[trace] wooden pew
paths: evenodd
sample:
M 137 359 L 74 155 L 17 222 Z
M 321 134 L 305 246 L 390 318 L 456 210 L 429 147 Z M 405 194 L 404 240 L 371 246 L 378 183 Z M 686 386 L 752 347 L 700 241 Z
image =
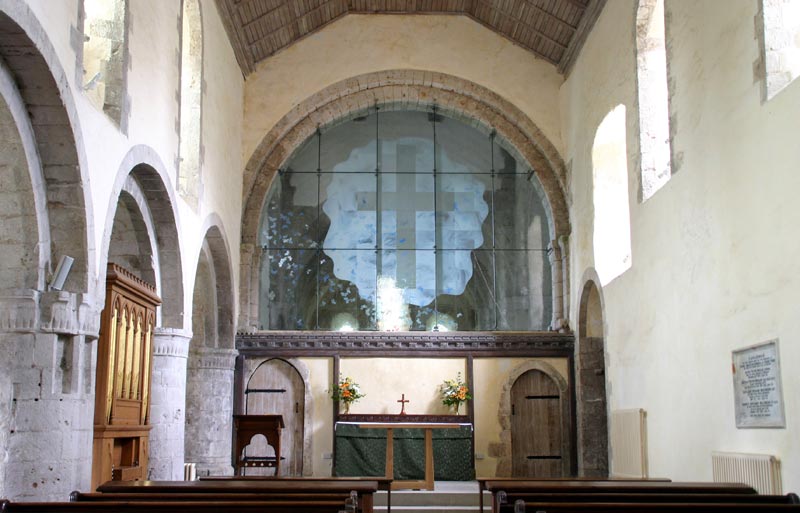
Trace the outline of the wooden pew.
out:
M 684 513 L 688 512 L 699 513 L 795 513 L 800 512 L 800 505 L 796 504 L 734 503 L 613 503 L 554 503 L 534 502 L 525 504 L 524 512 L 559 513 Z M 500 509 L 500 513 L 514 513 L 519 510 L 515 508 L 515 504 L 506 504 Z
M 477 480 L 479 487 L 479 512 L 483 513 L 484 507 L 484 491 L 486 491 L 486 482 L 490 481 L 497 482 L 516 482 L 529 481 L 533 480 L 547 482 L 553 481 L 558 482 L 575 481 L 598 482 L 596 481 L 630 482 L 638 481 L 647 482 L 672 482 L 667 478 L 612 478 L 604 479 L 575 477 L 573 478 L 540 478 L 534 479 L 530 478 L 510 477 L 478 477 Z
M 206 476 L 198 478 L 201 481 L 232 481 L 236 480 L 247 481 L 247 480 L 256 481 L 274 480 L 281 481 L 290 481 L 311 482 L 318 481 L 323 482 L 334 481 L 374 481 L 378 483 L 378 490 L 387 491 L 387 513 L 391 513 L 391 491 L 392 479 L 381 476 L 382 477 L 307 477 L 285 476 Z
M 697 504 L 712 503 L 774 504 L 800 504 L 800 498 L 794 493 L 783 495 L 733 494 L 724 493 L 716 494 L 681 494 L 669 493 L 665 494 L 655 493 L 585 493 L 581 494 L 561 493 L 515 493 L 505 502 L 500 505 L 504 507 L 509 504 L 513 505 L 516 501 L 521 500 L 527 503 L 622 503 L 626 502 L 635 503 L 693 503 Z
M 621 494 L 635 493 L 642 494 L 673 494 L 677 495 L 688 494 L 756 494 L 756 490 L 746 485 L 735 483 L 705 483 L 657 481 L 584 480 L 517 480 L 501 479 L 501 480 L 484 480 L 484 488 L 492 493 L 492 512 L 498 513 L 501 503 L 513 503 L 516 499 L 515 494 L 541 494 L 545 493 L 582 494 L 614 493 Z
M 227 500 L 225 495 L 238 494 L 252 494 L 277 497 L 284 496 L 293 496 L 299 501 L 306 495 L 324 493 L 350 497 L 351 491 L 356 493 L 359 509 L 364 513 L 372 513 L 374 506 L 374 495 L 378 489 L 378 481 L 359 479 L 286 479 L 282 478 L 260 479 L 237 479 L 194 481 L 110 481 L 97 488 L 100 493 L 121 493 L 145 496 L 152 494 L 204 494 L 210 500 Z
M 345 508 L 344 502 L 339 500 L 329 501 L 280 500 L 268 501 L 220 501 L 212 500 L 185 502 L 177 501 L 118 501 L 74 502 L 11 502 L 3 499 L 0 503 L 0 513 L 194 513 L 337 513 Z

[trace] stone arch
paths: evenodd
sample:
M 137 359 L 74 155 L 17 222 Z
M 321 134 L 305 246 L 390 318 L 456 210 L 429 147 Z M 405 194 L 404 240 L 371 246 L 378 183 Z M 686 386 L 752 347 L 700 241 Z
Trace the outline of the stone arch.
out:
M 66 76 L 51 42 L 36 17 L 25 4 L 8 0 L 1 0 L 0 5 L 0 55 L 25 107 L 39 155 L 42 176 L 35 181 L 43 184 L 46 197 L 45 206 L 50 229 L 49 237 L 38 241 L 50 247 L 40 250 L 40 255 L 49 259 L 45 265 L 45 274 L 52 271 L 59 258 L 63 255 L 73 256 L 74 262 L 63 290 L 74 292 L 85 292 L 90 289 L 94 258 L 94 246 L 89 237 L 93 231 L 91 196 L 87 186 L 87 166 L 76 109 Z M 96 321 L 93 326 L 85 325 L 87 329 L 96 331 Z
M 204 45 L 202 11 L 199 0 L 183 0 L 181 19 L 181 55 L 179 123 L 180 127 L 178 170 L 178 189 L 180 194 L 190 205 L 196 209 L 203 192 L 201 167 L 202 163 L 201 139 L 202 127 L 203 63 Z
M 235 338 L 234 287 L 229 245 L 221 220 L 218 215 L 213 214 L 204 222 L 205 234 L 198 264 L 205 259 L 213 276 L 214 289 L 213 287 L 216 320 L 214 333 L 216 341 L 213 347 L 228 349 L 235 349 Z M 197 284 L 195 284 L 195 292 L 197 289 Z
M 0 137 L 4 170 L 0 176 L 3 226 L 8 232 L 3 236 L 15 242 L 3 245 L 1 254 L 5 268 L 13 267 L 14 275 L 0 274 L 0 421 L 0 495 L 15 500 L 55 500 L 71 490 L 88 486 L 91 452 L 90 436 L 92 425 L 92 343 L 98 332 L 99 317 L 93 296 L 94 258 L 91 194 L 77 113 L 68 81 L 53 46 L 34 13 L 21 1 L 0 0 L 0 90 L 2 107 Z M 61 439 L 66 421 L 71 432 L 81 434 L 69 452 L 53 451 L 48 445 L 32 446 L 22 452 L 8 449 L 24 445 L 34 431 L 27 419 L 36 418 L 35 435 L 43 439 Z M 75 259 L 61 291 L 49 291 L 48 282 L 57 262 L 64 255 Z M 64 475 L 63 468 L 86 469 Z M 34 343 L 41 351 L 29 352 Z
M 609 468 L 608 463 L 608 412 L 605 364 L 605 342 L 604 303 L 599 277 L 592 267 L 585 271 L 582 282 L 578 313 L 578 336 L 576 342 L 576 377 L 578 456 L 578 470 L 580 476 L 603 478 L 607 477 Z
M 278 359 L 282 360 L 294 368 L 298 373 L 302 379 L 305 385 L 304 390 L 304 401 L 305 407 L 303 429 L 304 434 L 303 439 L 303 450 L 302 475 L 308 477 L 313 476 L 313 441 L 314 433 L 313 426 L 314 402 L 311 384 L 311 375 L 310 370 L 306 364 L 301 360 L 297 358 L 282 358 L 252 359 L 246 360 L 244 372 L 244 383 L 248 383 L 260 366 L 272 359 Z
M 475 83 L 448 74 L 410 70 L 389 70 L 361 75 L 333 84 L 311 96 L 291 110 L 266 134 L 246 165 L 244 176 L 244 208 L 242 226 L 240 305 L 240 328 L 249 329 L 258 317 L 258 278 L 260 254 L 256 250 L 261 212 L 270 185 L 278 170 L 310 135 L 320 128 L 357 115 L 372 105 L 391 106 L 398 108 L 425 110 L 435 104 L 443 114 L 477 124 L 489 130 L 493 130 L 511 145 L 523 162 L 527 162 L 535 172 L 543 189 L 550 216 L 548 220 L 554 243 L 552 248 L 560 254 L 559 239 L 571 233 L 565 192 L 567 188 L 566 168 L 560 155 L 534 122 L 515 106 L 495 93 Z M 553 285 L 554 295 L 553 319 L 562 320 L 566 308 L 562 290 L 564 273 L 562 260 L 558 257 L 554 261 Z
M 147 208 L 151 233 L 147 236 L 155 244 L 152 249 L 154 258 L 158 267 L 155 283 L 162 302 L 159 313 L 159 327 L 182 329 L 184 325 L 184 294 L 178 219 L 174 189 L 169 182 L 166 169 L 155 151 L 146 146 L 139 145 L 131 148 L 121 163 L 108 207 L 102 245 L 101 261 L 105 263 L 109 260 L 113 223 L 120 202 L 126 193 L 133 198 L 137 197 L 136 204 Z M 100 271 L 100 282 L 99 287 L 104 288 L 105 274 L 105 266 Z M 138 192 L 133 195 L 124 191 L 126 186 Z
M 515 367 L 509 374 L 502 388 L 498 413 L 498 419 L 501 427 L 499 456 L 497 461 L 496 472 L 497 477 L 508 477 L 512 475 L 511 417 L 511 394 L 512 388 L 517 379 L 528 371 L 535 370 L 541 371 L 553 380 L 558 388 L 562 399 L 561 404 L 562 434 L 562 454 L 566 455 L 571 459 L 570 437 L 571 415 L 571 401 L 568 381 L 550 363 L 539 360 L 529 360 Z
M 44 290 L 46 285 L 46 267 L 50 260 L 50 250 L 49 243 L 50 233 L 45 196 L 46 192 L 34 133 L 22 98 L 4 61 L 0 59 L 0 138 L 3 150 L 0 154 L 0 202 L 3 206 L 2 213 L 3 236 L 4 242 L 0 248 L 0 261 L 5 262 L 0 274 L 0 290 L 28 289 L 33 290 Z

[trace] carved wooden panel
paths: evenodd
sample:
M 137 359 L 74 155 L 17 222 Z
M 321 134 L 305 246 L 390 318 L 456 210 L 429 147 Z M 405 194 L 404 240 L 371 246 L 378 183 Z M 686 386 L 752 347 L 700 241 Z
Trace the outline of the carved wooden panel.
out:
M 93 488 L 117 476 L 126 476 L 141 479 L 146 478 L 149 423 L 150 382 L 152 366 L 152 339 L 156 321 L 156 307 L 161 303 L 154 288 L 115 264 L 109 263 L 107 274 L 106 303 L 101 318 L 100 336 L 98 343 L 94 425 L 92 484 Z

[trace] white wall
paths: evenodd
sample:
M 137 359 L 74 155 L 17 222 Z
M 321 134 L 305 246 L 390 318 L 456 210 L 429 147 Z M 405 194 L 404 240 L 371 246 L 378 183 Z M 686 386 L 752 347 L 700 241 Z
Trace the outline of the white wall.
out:
M 800 184 L 800 145 L 796 144 L 800 126 L 800 87 L 796 82 L 766 104 L 761 103 L 760 82 L 754 79 L 754 63 L 759 57 L 754 21 L 759 3 L 755 0 L 708 0 L 701 2 L 667 0 L 666 13 L 674 155 L 672 180 L 644 204 L 637 201 L 638 179 L 634 36 L 635 1 L 609 1 L 561 93 L 567 162 L 572 160 L 572 268 L 577 278 L 594 265 L 591 147 L 595 132 L 604 115 L 620 103 L 626 105 L 632 267 L 604 288 L 609 402 L 612 409 L 642 407 L 648 411 L 650 474 L 684 480 L 711 480 L 710 452 L 718 450 L 776 454 L 783 462 L 784 489 L 791 492 L 800 488 L 800 439 L 797 426 L 800 402 L 796 393 L 800 380 L 791 363 L 800 359 L 800 316 L 797 311 L 797 291 L 800 284 L 800 244 L 795 223 L 800 217 L 795 192 Z M 736 429 L 730 351 L 774 338 L 780 341 L 787 429 Z M 581 282 L 572 279 L 573 327 L 576 323 Z

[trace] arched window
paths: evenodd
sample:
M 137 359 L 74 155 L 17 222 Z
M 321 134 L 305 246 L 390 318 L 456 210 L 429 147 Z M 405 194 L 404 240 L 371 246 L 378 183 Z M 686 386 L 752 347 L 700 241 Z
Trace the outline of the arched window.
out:
M 630 268 L 632 264 L 629 197 L 628 192 L 628 174 L 626 140 L 626 110 L 624 105 L 619 105 L 607 114 L 597 129 L 592 150 L 593 193 L 594 219 L 593 242 L 595 266 L 603 287 Z
M 763 95 L 765 100 L 770 100 L 792 82 L 800 75 L 800 20 L 800 1 L 794 0 L 761 0 L 758 21 L 760 26 L 759 39 L 761 50 L 761 71 L 763 75 Z
M 82 5 L 81 18 L 83 26 L 82 62 L 79 68 L 82 72 L 81 83 L 88 98 L 96 107 L 107 115 L 124 131 L 126 131 L 124 110 L 126 85 L 127 37 L 127 0 L 83 0 Z
M 670 180 L 672 172 L 666 48 L 665 33 L 664 0 L 639 0 L 637 8 L 636 44 L 637 58 L 637 79 L 641 165 L 640 192 L 641 201 L 646 201 Z
M 435 112 L 374 109 L 325 129 L 305 142 L 278 173 L 264 203 L 261 225 L 262 262 L 260 291 L 260 323 L 262 329 L 376 330 L 387 331 L 430 330 L 546 330 L 552 314 L 552 279 L 546 250 L 551 239 L 550 216 L 538 178 L 509 145 L 475 123 L 450 118 Z
M 203 43 L 200 6 L 198 0 L 184 0 L 182 12 L 181 62 L 180 125 L 178 188 L 181 195 L 193 207 L 197 206 L 201 191 L 201 175 L 200 171 L 201 159 L 202 79 Z

